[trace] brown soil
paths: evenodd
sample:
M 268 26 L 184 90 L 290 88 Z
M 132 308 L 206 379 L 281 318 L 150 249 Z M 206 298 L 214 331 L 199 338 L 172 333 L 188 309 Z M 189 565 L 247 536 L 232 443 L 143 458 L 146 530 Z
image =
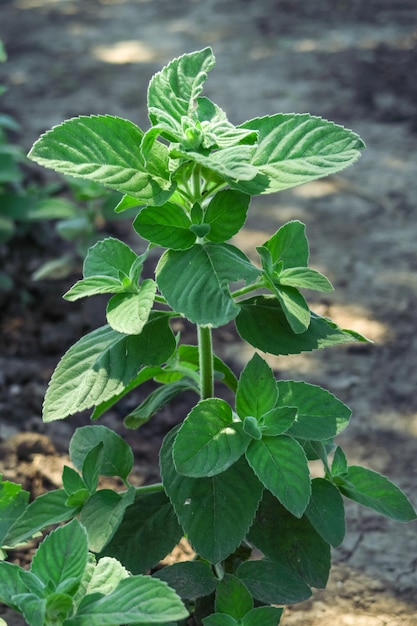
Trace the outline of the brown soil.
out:
M 247 229 L 237 241 L 249 254 L 287 219 L 304 220 L 311 243 L 311 263 L 331 278 L 337 292 L 324 298 L 313 295 L 311 307 L 342 325 L 365 333 L 375 344 L 363 347 L 343 348 L 270 361 L 283 378 L 302 378 L 330 389 L 353 409 L 352 425 L 340 440 L 352 464 L 357 462 L 390 476 L 417 505 L 417 344 L 416 333 L 417 277 L 416 223 L 417 164 L 417 5 L 413 0 L 163 0 L 1 0 L 0 5 L 0 33 L 9 54 L 9 62 L 0 69 L 9 88 L 1 103 L 22 125 L 20 140 L 28 149 L 40 133 L 64 119 L 79 114 L 104 113 L 121 115 L 146 128 L 146 86 L 151 75 L 174 56 L 212 44 L 218 64 L 207 80 L 206 94 L 226 110 L 232 122 L 276 112 L 311 112 L 357 130 L 369 146 L 358 164 L 340 175 L 254 201 Z M 73 427 L 89 419 L 83 416 L 47 426 L 41 423 L 41 402 L 50 374 L 63 351 L 84 333 L 102 322 L 102 301 L 77 305 L 61 301 L 67 283 L 32 283 L 27 276 L 49 252 L 27 238 L 20 240 L 5 263 L 13 266 L 20 292 L 1 301 L 0 362 L 0 425 L 2 470 L 36 492 L 59 484 L 60 469 Z M 417 524 L 399 525 L 353 505 L 348 505 L 348 538 L 334 554 L 335 565 L 328 589 L 315 593 L 313 599 L 286 612 L 283 626 L 417 626 Z M 187 412 L 187 397 L 167 409 L 137 435 L 128 435 L 137 457 L 138 480 L 151 481 L 157 477 L 157 449 L 163 433 Z M 215 340 L 219 351 L 238 371 L 248 353 L 226 328 Z M 120 417 L 113 411 L 103 422 L 120 429 Z M 42 181 L 47 174 L 36 169 L 36 176 Z M 21 623 L 8 616 L 10 626 Z

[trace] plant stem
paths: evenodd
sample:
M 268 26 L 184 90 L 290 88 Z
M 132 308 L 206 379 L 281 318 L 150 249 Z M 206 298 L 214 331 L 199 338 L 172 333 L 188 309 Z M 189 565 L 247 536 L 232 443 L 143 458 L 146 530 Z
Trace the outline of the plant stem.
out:
M 136 492 L 143 493 L 150 493 L 155 492 L 164 491 L 163 483 L 154 483 L 156 484 L 147 485 L 139 487 L 136 488 Z
M 265 283 L 263 278 L 260 279 L 260 280 L 255 283 L 252 284 L 235 291 L 230 294 L 234 298 L 241 296 L 261 288 L 265 288 Z
M 200 395 L 202 400 L 204 399 L 213 397 L 214 393 L 214 383 L 212 337 L 211 328 L 207 327 L 198 326 L 199 365 L 200 367 Z

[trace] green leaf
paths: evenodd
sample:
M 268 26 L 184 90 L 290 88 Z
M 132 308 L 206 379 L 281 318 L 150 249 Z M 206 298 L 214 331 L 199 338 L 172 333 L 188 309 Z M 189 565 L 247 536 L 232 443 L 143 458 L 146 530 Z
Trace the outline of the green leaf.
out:
M 168 324 L 169 316 L 161 312 L 152 312 L 140 335 L 127 335 L 119 333 L 108 326 L 102 327 L 88 334 L 71 347 L 62 358 L 54 372 L 45 397 L 43 419 L 47 422 L 64 418 L 77 412 L 92 407 L 98 402 L 102 403 L 121 393 L 135 377 L 142 365 L 158 365 L 167 360 L 175 348 L 175 338 Z
M 316 531 L 304 515 L 300 520 L 290 514 L 270 493 L 266 491 L 248 536 L 248 540 L 258 548 L 267 558 L 298 575 L 313 587 L 324 588 L 327 582 L 330 570 L 330 548 L 328 544 Z
M 128 293 L 118 294 L 112 297 L 108 303 L 106 311 L 107 320 L 110 326 L 115 330 L 121 333 L 132 335 L 139 335 L 148 321 L 150 313 L 152 309 L 156 292 L 156 282 L 150 279 L 147 279 L 142 282 L 138 293 Z
M 275 495 L 285 508 L 297 517 L 301 517 L 307 507 L 311 493 L 309 470 L 307 460 L 303 449 L 297 441 L 285 435 L 274 437 L 263 437 L 261 441 L 252 440 L 246 452 L 247 461 L 263 484 L 268 489 Z
M 164 487 L 183 528 L 195 550 L 203 557 L 213 563 L 217 563 L 231 554 L 244 538 L 253 519 L 263 490 L 262 486 L 245 461 L 241 459 L 224 472 L 209 478 L 188 478 L 177 473 L 172 458 L 172 445 L 178 429 L 173 429 L 165 438 L 161 451 L 161 471 Z
M 134 502 L 125 509 L 123 518 L 112 538 L 104 548 L 103 554 L 117 558 L 132 574 L 144 573 L 166 556 L 178 543 L 182 535 L 182 531 L 171 504 L 164 492 L 159 491 L 143 493 L 139 490 L 136 494 Z
M 236 319 L 237 330 L 242 338 L 253 346 L 267 353 L 278 355 L 297 354 L 306 351 L 328 347 L 335 345 L 359 341 L 366 342 L 365 338 L 355 332 L 342 329 L 329 320 L 312 313 L 309 328 L 303 333 L 297 334 L 293 332 L 286 319 L 279 301 L 274 296 L 256 296 L 238 303 L 241 309 Z
M 166 582 L 169 586 L 173 588 L 180 597 L 184 599 L 195 599 L 200 597 L 209 596 L 216 588 L 217 582 L 208 563 L 204 561 L 188 561 L 184 562 L 178 562 L 156 571 L 153 576 Z
M 4 545 L 13 546 L 28 540 L 34 536 L 37 532 L 46 528 L 47 526 L 60 523 L 74 517 L 78 512 L 79 508 L 76 506 L 66 506 L 67 494 L 62 488 L 57 490 L 53 490 L 39 496 L 29 504 L 22 514 L 12 526 L 9 531 L 4 540 Z
M 240 189 L 252 195 L 259 193 L 274 193 L 340 171 L 357 160 L 364 145 L 363 141 L 353 132 L 326 120 L 306 114 L 277 114 L 247 121 L 239 127 L 259 131 L 257 146 L 251 162 L 258 168 L 261 177 L 248 184 L 239 184 Z
M 258 419 L 275 407 L 278 395 L 276 380 L 272 370 L 269 366 L 256 352 L 255 354 L 245 367 L 240 376 L 236 397 L 236 411 L 242 419 L 247 416 L 252 416 Z
M 203 245 L 195 245 L 184 251 L 167 250 L 161 258 L 156 269 L 156 280 L 160 290 L 172 308 L 183 315 L 192 322 L 196 324 L 217 327 L 225 324 L 236 317 L 239 312 L 239 306 L 235 304 L 230 294 L 229 283 L 233 281 L 244 280 L 248 282 L 256 279 L 260 271 L 252 265 L 245 255 L 233 246 L 223 243 L 210 243 Z
M 194 101 L 200 93 L 207 78 L 207 72 L 211 70 L 215 64 L 215 59 L 211 49 L 208 47 L 202 50 L 183 55 L 173 60 L 151 79 L 148 90 L 148 102 L 149 116 L 153 125 L 159 124 L 170 129 L 176 130 L 181 127 L 182 116 L 191 116 L 194 108 Z
M 86 455 L 82 464 L 82 475 L 83 481 L 90 494 L 94 493 L 96 491 L 100 474 L 100 470 L 102 465 L 104 449 L 104 445 L 103 441 L 99 441 L 95 446 L 90 449 Z
M 105 426 L 99 425 L 85 426 L 77 428 L 70 442 L 69 449 L 70 457 L 73 464 L 80 471 L 83 469 L 85 460 L 89 452 L 99 444 L 103 444 L 103 456 L 100 468 L 100 475 L 109 476 L 118 476 L 124 480 L 126 480 L 133 466 L 133 452 L 129 445 L 116 433 Z
M 235 576 L 226 573 L 223 578 L 217 583 L 215 602 L 215 607 L 217 612 L 229 615 L 237 620 L 243 618 L 246 613 L 253 609 L 253 602 L 252 597 L 245 585 Z
M 189 379 L 185 379 L 175 380 L 160 387 L 151 392 L 143 402 L 135 409 L 130 412 L 124 419 L 124 427 L 131 429 L 137 429 L 151 419 L 155 413 L 159 411 L 162 407 L 180 393 L 189 390 L 193 390 L 199 393 L 198 390 Z
M 278 406 L 295 406 L 298 410 L 296 420 L 287 433 L 294 437 L 307 440 L 325 441 L 334 437 L 339 434 L 348 426 L 351 414 L 351 410 L 331 393 L 319 386 L 297 381 L 277 381 L 279 393 Z
M 297 407 L 283 406 L 281 407 L 276 407 L 263 416 L 261 423 L 263 434 L 269 436 L 276 436 L 286 432 L 295 421 L 297 414 Z
M 75 519 L 70 522 L 52 531 L 40 544 L 32 560 L 31 571 L 48 589 L 60 592 L 67 582 L 71 581 L 71 591 L 74 592 L 81 580 L 87 564 L 88 550 L 86 529 Z
M 286 223 L 268 240 L 262 245 L 270 251 L 272 260 L 275 265 L 281 260 L 285 269 L 296 267 L 308 267 L 309 247 L 307 238 L 305 232 L 305 225 L 297 219 Z
M 189 248 L 196 242 L 196 235 L 190 230 L 191 222 L 189 218 L 181 207 L 171 202 L 169 202 L 160 207 L 147 207 L 141 210 L 133 223 L 133 227 L 140 236 L 155 244 L 165 247 L 180 250 Z
M 171 151 L 171 157 L 174 158 L 188 159 L 198 164 L 225 179 L 232 185 L 238 183 L 243 185 L 245 181 L 250 181 L 257 175 L 257 168 L 250 163 L 254 150 L 253 146 L 240 145 L 226 148 L 213 152 L 207 155 L 197 152 L 177 150 Z M 246 193 L 244 189 L 242 191 Z
M 279 284 L 297 288 L 303 288 L 325 292 L 331 292 L 335 290 L 329 280 L 324 275 L 317 271 L 309 268 L 301 267 L 293 267 L 281 271 L 278 276 L 278 280 Z
M 207 235 L 207 239 L 213 242 L 223 242 L 229 239 L 237 233 L 243 226 L 245 222 L 250 200 L 250 196 L 235 190 L 224 190 L 217 193 L 212 199 L 207 207 L 204 216 L 204 223 L 210 225 L 210 230 Z
M 80 490 L 81 489 L 85 489 L 85 483 L 79 474 L 71 467 L 65 464 L 62 474 L 62 481 L 64 486 L 65 492 L 68 496 Z
M 132 265 L 136 263 L 140 257 L 128 246 L 120 240 L 110 237 L 98 242 L 89 249 L 83 264 L 83 272 L 84 278 L 103 276 L 115 279 L 120 283 L 120 275 L 129 276 Z
M 65 593 L 53 593 L 48 595 L 46 600 L 45 615 L 45 622 L 54 624 L 65 619 L 70 614 L 73 612 L 73 601 L 71 596 Z
M 259 441 L 262 437 L 262 431 L 259 425 L 258 420 L 254 417 L 249 415 L 244 418 L 243 423 L 243 431 L 250 437 Z
M 119 280 L 108 276 L 91 276 L 78 281 L 62 296 L 67 300 L 72 302 L 82 298 L 100 294 L 115 293 L 123 293 L 125 289 Z
M 112 406 L 131 391 L 145 382 L 154 378 L 156 375 L 164 372 L 164 368 L 157 366 L 159 367 L 145 367 L 141 369 L 136 377 L 118 394 L 116 394 L 109 399 L 96 405 L 91 417 L 94 420 L 99 418 L 103 414 Z
M 225 471 L 239 459 L 248 445 L 248 438 L 243 431 L 242 423 L 233 420 L 232 410 L 228 403 L 223 400 L 215 398 L 211 398 L 199 402 L 191 411 L 185 419 L 177 433 L 173 448 L 173 458 L 176 469 L 179 474 L 195 478 L 210 477 Z
M 334 454 L 331 469 L 331 473 L 333 477 L 340 476 L 345 476 L 348 471 L 348 463 L 345 455 L 341 447 L 337 446 L 334 452 Z
M 265 559 L 259 560 L 247 561 L 241 564 L 236 573 L 237 577 L 243 582 L 255 598 L 267 604 L 293 604 L 303 601 L 311 596 L 311 589 L 300 576 L 289 569 L 281 565 Z
M 407 497 L 400 489 L 384 476 L 372 470 L 358 466 L 350 466 L 347 473 L 339 487 L 342 494 L 355 501 L 376 511 L 385 516 L 401 522 L 413 521 L 417 518 L 416 512 Z
M 283 312 L 288 323 L 293 333 L 300 334 L 306 332 L 310 324 L 311 314 L 306 300 L 298 290 L 292 287 L 284 286 L 268 281 L 271 289 L 279 301 Z
M 133 197 L 126 194 L 121 198 L 121 199 L 114 209 L 114 212 L 118 214 L 124 211 L 128 211 L 129 210 L 137 207 L 141 204 L 139 200 Z
M 248 144 L 252 145 L 257 139 L 257 132 L 238 128 L 229 122 L 225 113 L 220 107 L 205 97 L 199 97 L 197 100 L 197 107 L 196 114 L 203 130 L 203 138 L 202 142 L 203 148 L 209 149 L 213 147 L 224 148 L 233 146 L 239 144 Z
M 163 582 L 148 576 L 137 575 L 122 579 L 117 586 L 110 594 L 103 596 L 98 593 L 85 596 L 81 602 L 74 617 L 65 620 L 64 626 L 113 626 L 117 624 L 133 624 L 140 623 L 144 624 L 169 622 L 186 618 L 188 613 L 178 596 Z
M 309 521 L 320 536 L 328 543 L 335 547 L 339 546 L 343 541 L 345 534 L 345 514 L 343 500 L 338 489 L 330 482 L 322 478 L 314 478 L 312 481 L 312 493 L 310 501 L 305 514 Z
M 263 606 L 254 609 L 247 613 L 241 621 L 241 626 L 278 626 L 281 617 L 283 612 L 283 609 L 270 606 Z
M 129 572 L 123 567 L 119 561 L 110 557 L 101 557 L 94 568 L 91 578 L 89 580 L 86 590 L 86 594 L 90 595 L 97 592 L 106 595 L 114 591 L 120 581 L 130 576 Z
M 2 481 L 0 484 L 0 545 L 3 545 L 3 541 L 9 530 L 19 517 L 21 516 L 28 505 L 29 497 L 29 492 L 22 489 L 22 486 L 8 481 Z
M 89 549 L 94 552 L 100 552 L 111 539 L 122 521 L 126 507 L 132 504 L 135 490 L 131 489 L 121 495 L 109 489 L 100 489 L 91 496 L 84 505 L 81 511 L 80 518 L 82 524 L 86 527 L 88 534 L 88 541 Z
M 232 617 L 226 614 L 216 612 L 216 613 L 208 616 L 203 619 L 202 622 L 204 626 L 239 626 L 239 622 L 238 622 Z
M 143 131 L 131 122 L 123 119 L 107 115 L 82 116 L 68 120 L 45 133 L 34 145 L 28 155 L 30 159 L 63 174 L 93 180 L 109 188 L 134 197 L 147 204 L 158 204 L 169 198 L 171 185 L 167 171 L 162 170 L 157 177 L 151 176 L 146 169 L 139 147 L 143 136 Z
M 0 602 L 10 607 L 15 610 L 19 610 L 17 599 L 24 594 L 31 592 L 37 592 L 40 603 L 43 597 L 43 588 L 42 584 L 35 575 L 17 565 L 4 561 L 0 561 Z

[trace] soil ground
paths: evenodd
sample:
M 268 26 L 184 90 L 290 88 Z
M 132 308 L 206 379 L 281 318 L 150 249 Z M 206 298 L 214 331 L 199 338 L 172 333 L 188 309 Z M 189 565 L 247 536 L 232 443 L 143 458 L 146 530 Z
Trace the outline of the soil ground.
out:
M 374 344 L 270 360 L 280 377 L 306 380 L 326 387 L 353 408 L 352 425 L 339 441 L 350 459 L 391 477 L 417 505 L 417 272 L 417 79 L 417 6 L 415 0 L 134 0 L 0 0 L 0 32 L 10 59 L 2 69 L 2 81 L 10 88 L 2 99 L 3 108 L 19 120 L 22 130 L 19 140 L 27 149 L 41 132 L 69 117 L 80 114 L 107 113 L 126 117 L 146 128 L 146 86 L 152 74 L 173 57 L 211 44 L 218 62 L 206 85 L 205 94 L 225 109 L 233 123 L 276 112 L 312 112 L 354 129 L 365 140 L 368 148 L 358 164 L 334 177 L 254 201 L 247 228 L 237 241 L 249 254 L 288 218 L 305 221 L 311 244 L 311 264 L 331 278 L 337 291 L 326 298 L 313 296 L 311 308 L 345 326 L 365 333 Z M 33 284 L 27 276 L 51 250 L 39 251 L 33 241 L 20 240 L 5 263 L 13 266 L 20 292 L 1 301 L 0 362 L 0 435 L 2 439 L 2 468 L 7 476 L 22 481 L 35 492 L 58 484 L 64 455 L 75 424 L 86 423 L 83 416 L 47 426 L 41 422 L 41 402 L 51 371 L 66 347 L 102 321 L 102 301 L 80 305 L 62 302 L 61 295 L 69 285 L 58 282 Z M 327 591 L 317 591 L 310 602 L 286 610 L 283 626 L 417 626 L 417 524 L 401 525 L 349 504 L 347 539 L 334 554 L 335 565 Z M 157 445 L 166 429 L 185 414 L 187 398 L 167 409 L 130 441 L 136 452 L 138 480 L 152 481 L 157 474 Z M 216 339 L 216 348 L 238 372 L 247 353 L 227 328 Z M 105 423 L 118 427 L 118 414 L 110 414 Z M 21 623 L 8 616 L 10 626 Z M 46 173 L 36 172 L 41 181 Z

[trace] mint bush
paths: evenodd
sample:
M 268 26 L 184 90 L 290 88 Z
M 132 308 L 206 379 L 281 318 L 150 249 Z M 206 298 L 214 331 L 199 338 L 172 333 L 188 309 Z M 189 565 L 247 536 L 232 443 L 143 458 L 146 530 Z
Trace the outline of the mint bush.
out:
M 244 227 L 252 195 L 273 193 L 338 171 L 356 161 L 365 144 L 354 132 L 312 115 L 280 114 L 257 118 L 235 127 L 217 105 L 199 94 L 215 60 L 210 47 L 173 60 L 152 78 L 147 92 L 151 128 L 145 132 L 127 120 L 105 115 L 73 118 L 47 132 L 35 144 L 28 156 L 38 163 L 62 173 L 100 183 L 124 194 L 115 212 L 138 208 L 133 224 L 144 251 L 141 255 L 111 236 L 90 248 L 84 261 L 83 276 L 64 296 L 68 301 L 108 293 L 107 324 L 82 337 L 63 356 L 50 381 L 43 406 L 46 423 L 90 408 L 95 421 L 128 393 L 151 379 L 158 384 L 145 400 L 124 418 L 125 427 L 137 430 L 175 396 L 186 390 L 196 392 L 195 406 L 165 437 L 160 453 L 161 483 L 135 488 L 128 480 L 134 462 L 132 450 L 118 434 L 99 424 L 76 429 L 69 449 L 72 465 L 63 469 L 63 488 L 42 495 L 28 505 L 28 495 L 19 486 L 3 481 L 0 504 L 3 515 L 0 531 L 3 549 L 23 543 L 51 525 L 70 521 L 52 532 L 40 545 L 28 573 L 9 563 L 0 563 L 0 600 L 24 614 L 29 625 L 140 624 L 202 624 L 206 626 L 277 626 L 284 605 L 300 602 L 328 582 L 331 548 L 340 545 L 345 535 L 344 496 L 402 523 L 417 519 L 408 498 L 387 478 L 367 468 L 350 466 L 341 447 L 333 441 L 348 425 L 352 411 L 326 389 L 305 382 L 278 380 L 262 354 L 289 355 L 367 339 L 312 312 L 301 290 L 333 291 L 330 280 L 309 266 L 309 247 L 304 224 L 296 220 L 284 224 L 257 250 L 258 262 L 253 262 L 229 240 Z M 212 332 L 231 322 L 242 339 L 257 350 L 237 379 L 225 362 L 213 352 Z M 185 535 L 196 552 L 194 559 L 161 568 L 157 565 Z M 184 344 L 171 328 L 172 319 L 184 318 L 196 326 L 197 345 Z M 142 278 L 143 264 L 154 247 L 163 248 L 152 278 Z M 99 486 L 99 476 L 118 476 L 125 487 L 119 492 Z M 311 460 L 322 461 L 322 477 L 312 478 L 308 467 Z M 220 397 L 219 386 L 224 385 L 236 395 L 233 406 Z M 250 558 L 255 548 L 263 558 Z

